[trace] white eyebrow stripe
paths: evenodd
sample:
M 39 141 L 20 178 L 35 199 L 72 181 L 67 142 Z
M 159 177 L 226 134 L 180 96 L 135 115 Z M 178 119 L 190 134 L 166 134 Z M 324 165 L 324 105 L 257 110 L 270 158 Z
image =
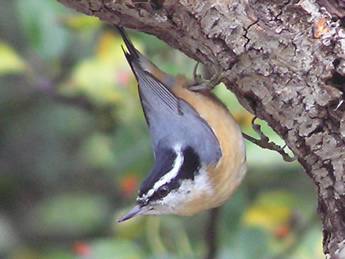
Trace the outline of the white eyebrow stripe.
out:
M 155 183 L 153 187 L 153 190 L 157 190 L 163 185 L 170 182 L 172 179 L 176 177 L 184 161 L 184 158 L 180 149 L 178 152 L 175 148 L 177 155 L 174 162 L 172 169 L 168 172 Z
M 143 197 L 139 199 L 141 200 L 145 200 L 147 199 L 154 194 L 154 192 L 158 190 L 159 188 L 165 184 L 170 182 L 171 180 L 177 176 L 179 171 L 182 166 L 184 161 L 184 157 L 181 149 L 181 145 L 177 145 L 174 147 L 174 151 L 175 151 L 177 156 L 176 156 L 172 169 L 161 177 L 154 185 L 153 188 L 148 191 L 146 195 L 143 195 Z

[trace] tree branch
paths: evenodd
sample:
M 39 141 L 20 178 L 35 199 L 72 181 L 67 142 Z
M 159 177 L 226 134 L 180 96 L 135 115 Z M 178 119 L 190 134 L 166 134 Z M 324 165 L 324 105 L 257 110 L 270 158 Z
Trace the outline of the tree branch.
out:
M 311 0 L 249 1 L 203 1 L 181 0 L 139 2 L 128 0 L 58 0 L 64 4 L 83 13 L 96 16 L 110 24 L 117 24 L 152 34 L 185 53 L 192 58 L 205 64 L 210 72 L 215 73 L 228 72 L 224 81 L 228 88 L 233 91 L 242 105 L 259 118 L 266 121 L 284 140 L 318 188 L 318 207 L 322 217 L 324 241 L 324 252 L 334 258 L 340 258 L 340 253 L 344 247 L 345 231 L 345 142 L 344 105 L 339 105 L 343 100 L 345 77 L 345 34 L 339 18 L 340 12 L 334 17 Z

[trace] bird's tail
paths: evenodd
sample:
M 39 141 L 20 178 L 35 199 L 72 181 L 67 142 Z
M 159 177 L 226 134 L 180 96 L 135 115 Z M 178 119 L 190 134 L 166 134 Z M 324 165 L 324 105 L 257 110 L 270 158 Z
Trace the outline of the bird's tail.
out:
M 139 56 L 138 51 L 134 46 L 123 27 L 117 26 L 116 24 L 116 27 L 122 38 L 126 46 L 129 53 L 124 50 L 127 58 L 128 58 L 127 56 L 130 55 L 130 58 L 133 59 L 139 60 L 140 57 Z

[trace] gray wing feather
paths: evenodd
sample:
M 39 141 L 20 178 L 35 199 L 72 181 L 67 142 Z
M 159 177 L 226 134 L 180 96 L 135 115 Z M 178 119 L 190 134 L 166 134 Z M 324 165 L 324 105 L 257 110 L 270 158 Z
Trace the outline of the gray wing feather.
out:
M 175 145 L 186 146 L 191 146 L 197 151 L 203 162 L 210 163 L 216 161 L 221 157 L 221 152 L 219 143 L 213 131 L 207 123 L 198 113 L 193 107 L 183 100 L 177 97 L 162 83 L 151 74 L 137 66 L 133 65 L 138 80 L 141 102 L 146 119 L 150 129 L 151 137 L 155 155 L 163 148 L 171 148 Z
M 182 111 L 179 110 L 179 102 L 177 98 L 157 79 L 153 77 L 153 75 L 146 71 L 141 68 L 134 65 L 134 70 L 135 70 L 139 86 L 139 90 L 141 101 L 142 102 L 145 114 L 147 113 L 146 109 L 153 110 L 151 109 L 161 110 L 164 112 L 170 112 L 168 113 L 178 114 Z

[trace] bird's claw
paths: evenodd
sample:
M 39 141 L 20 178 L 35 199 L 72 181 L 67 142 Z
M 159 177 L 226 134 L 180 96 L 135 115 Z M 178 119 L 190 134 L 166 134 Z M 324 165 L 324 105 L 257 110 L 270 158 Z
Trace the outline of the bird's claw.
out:
M 255 144 L 263 148 L 271 150 L 276 151 L 283 157 L 284 161 L 288 162 L 292 162 L 298 158 L 297 156 L 290 157 L 284 150 L 287 145 L 286 144 L 282 147 L 278 145 L 273 142 L 270 142 L 268 137 L 261 131 L 261 127 L 259 124 L 255 124 L 255 120 L 257 119 L 256 115 L 252 120 L 251 123 L 252 127 L 257 134 L 261 138 L 257 139 L 256 139 L 244 133 L 243 134 L 244 138 L 245 138 Z
M 227 74 L 226 71 L 213 75 L 210 80 L 203 79 L 201 75 L 199 74 L 197 74 L 197 70 L 199 63 L 200 62 L 197 62 L 193 70 L 193 74 L 194 84 L 188 86 L 188 89 L 192 91 L 209 90 L 211 90 L 221 82 L 226 75 Z

